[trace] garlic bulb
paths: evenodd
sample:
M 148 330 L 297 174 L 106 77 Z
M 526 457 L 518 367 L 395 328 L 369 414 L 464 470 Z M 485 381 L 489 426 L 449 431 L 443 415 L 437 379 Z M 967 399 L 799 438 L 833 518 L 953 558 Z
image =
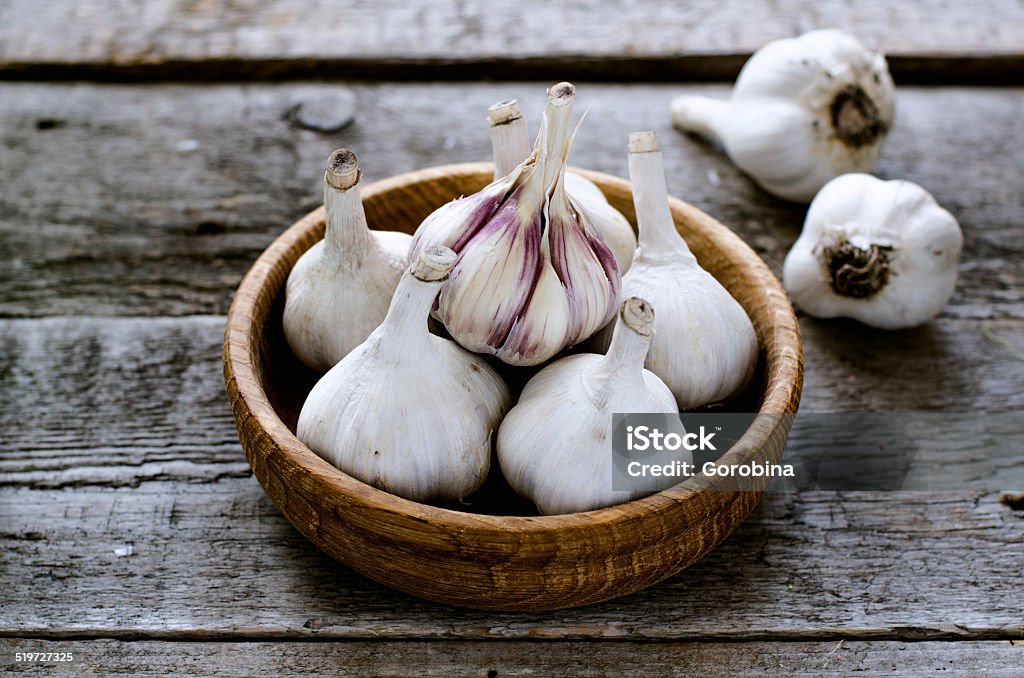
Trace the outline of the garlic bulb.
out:
M 497 435 L 497 455 L 504 476 L 517 493 L 532 500 L 543 515 L 587 511 L 627 501 L 673 486 L 679 479 L 670 477 L 649 477 L 631 480 L 629 489 L 613 489 L 612 413 L 665 413 L 663 433 L 685 434 L 671 391 L 656 375 L 642 367 L 651 338 L 655 316 L 651 305 L 642 299 L 631 298 L 622 303 L 608 355 L 576 354 L 559 360 L 544 368 L 527 383 L 517 404 L 504 419 Z M 681 461 L 693 461 L 688 452 L 680 450 Z
M 878 328 L 895 329 L 919 325 L 937 316 L 952 295 L 956 282 L 963 234 L 955 218 L 918 185 L 903 180 L 883 181 L 867 174 L 843 174 L 825 185 L 811 204 L 800 236 L 784 261 L 783 283 L 796 305 L 816 317 L 847 316 Z
M 568 128 L 575 88 L 567 82 L 550 89 L 541 133 L 533 153 L 510 173 L 473 195 L 450 202 L 426 218 L 413 237 L 411 257 L 430 245 L 444 245 L 458 253 L 458 260 L 447 283 L 442 287 L 436 314 L 456 341 L 471 351 L 492 354 L 511 365 L 534 365 L 549 359 L 564 348 L 587 339 L 611 318 L 617 305 L 620 276 L 614 256 L 595 231 L 589 216 L 564 190 L 565 159 L 570 143 Z
M 432 305 L 455 260 L 455 254 L 446 248 L 424 249 L 400 281 L 383 323 L 364 341 L 322 377 L 309 394 L 301 410 L 296 436 L 324 459 L 351 476 L 389 492 L 415 501 L 460 499 L 470 494 L 483 483 L 489 470 L 492 434 L 511 405 L 509 389 L 485 360 L 428 331 L 427 320 Z
M 285 338 L 292 351 L 305 365 L 322 372 L 328 370 L 365 339 L 384 319 L 393 293 L 404 270 L 411 236 L 399 232 L 369 230 L 359 191 L 360 171 L 355 153 L 347 149 L 338 149 L 330 156 L 325 174 L 324 201 L 326 216 L 325 238 L 301 256 L 288 276 L 283 321 Z
M 646 366 L 664 380 L 672 390 L 680 409 L 690 409 L 722 401 L 738 394 L 749 382 L 756 366 L 758 347 L 752 323 L 743 308 L 715 278 L 702 268 L 675 227 L 670 211 L 661 155 L 653 132 L 639 132 L 629 136 L 629 169 L 639 231 L 639 244 L 630 271 L 623 277 L 623 295 L 648 298 L 659 310 Z M 597 345 L 601 348 L 609 344 L 607 329 L 598 336 Z
M 617 210 L 609 204 L 604 194 L 596 184 L 581 175 L 567 171 L 565 177 L 565 189 L 577 205 L 587 213 L 588 220 L 615 257 L 620 273 L 624 273 L 629 268 L 636 245 L 636 236 L 628 220 Z M 515 170 L 517 166 L 530 156 L 531 148 L 526 121 L 522 116 L 518 102 L 514 99 L 496 104 L 489 109 L 488 118 L 494 157 L 494 179 L 498 180 Z
M 712 138 L 722 144 L 733 162 L 769 192 L 791 201 L 808 202 L 829 179 L 848 172 L 873 170 L 894 117 L 894 87 L 883 55 L 867 50 L 856 38 L 836 30 L 817 30 L 792 39 L 774 41 L 761 48 L 744 64 L 729 101 L 682 95 L 672 103 L 672 119 L 679 128 Z

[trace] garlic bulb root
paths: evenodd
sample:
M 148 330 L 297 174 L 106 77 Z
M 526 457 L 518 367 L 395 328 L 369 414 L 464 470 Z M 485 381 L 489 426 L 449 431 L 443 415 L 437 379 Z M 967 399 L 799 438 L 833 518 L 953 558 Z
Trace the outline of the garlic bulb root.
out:
M 430 308 L 455 262 L 456 254 L 446 247 L 425 248 L 402 277 L 382 325 L 319 380 L 302 406 L 296 436 L 322 458 L 349 475 L 388 492 L 416 501 L 461 499 L 472 493 L 485 481 L 490 465 L 492 435 L 511 405 L 511 395 L 499 375 L 480 357 L 467 352 L 450 341 L 431 334 L 426 326 Z
M 954 291 L 963 237 L 957 220 L 918 185 L 902 180 L 884 181 L 865 174 L 852 173 L 838 177 L 825 185 L 810 205 L 801 235 L 787 255 L 783 269 L 783 284 L 797 306 L 816 317 L 846 316 L 882 329 L 896 329 L 923 324 L 939 314 Z
M 285 337 L 292 352 L 307 366 L 321 372 L 328 370 L 368 336 L 384 319 L 393 293 L 404 270 L 411 236 L 393 231 L 371 231 L 367 224 L 358 186 L 361 174 L 356 155 L 348 149 L 339 149 L 330 155 L 324 177 L 324 201 L 326 216 L 325 237 L 300 257 L 287 279 L 283 325 Z
M 634 412 L 664 414 L 662 432 L 685 435 L 671 391 L 656 375 L 642 367 L 652 335 L 655 314 L 649 302 L 632 297 L 623 302 L 615 326 L 611 347 L 606 355 L 578 354 L 563 358 L 545 367 L 526 384 L 518 403 L 503 420 L 497 437 L 497 456 L 506 479 L 519 494 L 533 501 L 542 514 L 549 515 L 593 510 L 635 499 L 674 485 L 677 479 L 651 476 L 635 479 L 627 490 L 613 488 L 612 414 Z M 689 453 L 680 450 L 680 461 L 693 461 Z
M 826 182 L 843 173 L 872 170 L 881 155 L 883 145 L 894 118 L 894 88 L 884 56 L 867 49 L 853 37 L 836 30 L 818 30 L 794 38 L 771 42 L 757 51 L 744 65 L 728 102 L 693 96 L 682 96 L 673 101 L 671 111 L 674 124 L 683 130 L 710 138 L 722 145 L 733 162 L 766 190 L 788 200 L 807 203 Z

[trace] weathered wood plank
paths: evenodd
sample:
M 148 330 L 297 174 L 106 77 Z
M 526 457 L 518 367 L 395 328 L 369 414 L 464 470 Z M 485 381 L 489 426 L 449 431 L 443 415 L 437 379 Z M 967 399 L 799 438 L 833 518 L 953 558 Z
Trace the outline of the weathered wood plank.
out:
M 0 501 L 0 578 L 5 590 L 0 635 L 62 638 L 237 640 L 474 638 L 478 639 L 775 640 L 886 639 L 905 640 L 1008 639 L 1024 637 L 1019 578 L 1024 549 L 1024 517 L 998 502 L 998 494 L 846 493 L 810 492 L 766 495 L 756 512 L 721 546 L 697 564 L 665 582 L 631 596 L 575 610 L 525 614 L 485 613 L 449 608 L 417 600 L 357 576 L 318 551 L 279 515 L 255 480 L 229 477 L 213 482 L 144 482 L 136 488 L 3 489 Z
M 0 320 L 0 425 L 6 433 L 4 453 L 0 458 L 0 484 L 31 487 L 127 486 L 160 479 L 213 482 L 223 477 L 247 477 L 250 471 L 241 453 L 224 391 L 220 351 L 224 319 L 219 317 L 140 319 L 82 318 Z M 800 412 L 902 412 L 906 411 L 1012 413 L 1024 410 L 1024 363 L 988 336 L 1007 339 L 1019 351 L 1024 350 L 1024 321 L 994 321 L 985 334 L 982 321 L 950 319 L 908 332 L 887 333 L 848 322 L 826 322 L 803 319 L 806 377 Z M 945 450 L 942 429 L 921 440 L 921 446 Z M 977 443 L 952 461 L 967 465 L 969 449 L 985 454 L 985 445 Z M 984 480 L 969 490 L 1019 490 L 1012 484 L 994 488 Z M 1015 474 L 1004 468 L 1004 478 L 1017 479 L 1024 470 L 1023 457 Z M 801 448 L 828 443 L 811 437 Z M 820 436 L 809 426 L 805 435 Z
M 732 643 L 534 642 L 509 643 L 450 641 L 401 643 L 341 642 L 299 643 L 191 643 L 95 641 L 52 641 L 0 639 L 0 651 L 9 663 L 17 652 L 72 652 L 74 664 L 45 664 L 48 675 L 99 676 L 262 676 L 293 675 L 449 677 L 466 676 L 613 676 L 617 677 L 676 676 L 750 676 L 761 675 L 818 676 L 827 673 L 855 673 L 859 676 L 925 675 L 937 671 L 1010 678 L 1019 676 L 1024 656 L 1024 648 L 1019 641 L 901 643 L 897 642 L 770 642 Z M 14 676 L 40 669 L 39 665 L 8 664 Z
M 225 319 L 215 318 L 112 320 L 88 318 L 0 322 L 0 387 L 5 394 L 0 409 L 0 426 L 15 438 L 0 457 L 0 484 L 20 483 L 20 479 L 52 486 L 132 485 L 148 479 L 169 479 L 211 483 L 224 476 L 247 477 L 251 474 L 240 448 L 225 394 L 219 352 Z
M 0 588 L 6 592 L 0 615 L 0 635 L 183 638 L 412 638 L 839 639 L 843 637 L 906 639 L 1015 638 L 1024 635 L 1019 574 L 1024 551 L 1024 514 L 999 501 L 1001 487 L 969 474 L 976 451 L 952 457 L 950 473 L 965 475 L 962 491 L 950 493 L 771 493 L 738 532 L 702 562 L 667 582 L 626 599 L 573 611 L 528 615 L 494 615 L 455 610 L 414 600 L 355 575 L 324 556 L 285 522 L 247 471 L 222 391 L 218 350 L 223 318 L 173 319 L 62 318 L 0 321 L 0 426 L 6 433 L 0 464 Z M 981 321 L 949 319 L 880 348 L 865 350 L 874 340 L 857 328 L 806 321 L 807 379 L 805 409 L 1011 411 L 1024 405 L 1024 365 L 979 332 Z M 1021 321 L 998 321 L 991 331 L 1021 341 Z M 929 375 L 918 391 L 908 387 L 905 375 Z M 1004 478 L 1021 478 L 1023 459 Z M 949 372 L 934 366 L 949 360 Z
M 894 73 L 901 80 L 964 81 L 1019 79 L 1024 50 L 1018 27 L 1024 23 L 1024 9 L 1014 0 L 987 0 L 981 5 L 932 0 L 905 3 L 792 0 L 781 3 L 762 0 L 740 3 L 658 1 L 654 2 L 553 3 L 534 0 L 503 6 L 481 0 L 407 3 L 396 0 L 353 0 L 341 3 L 276 0 L 255 5 L 169 0 L 148 3 L 143 11 L 122 0 L 105 0 L 84 6 L 65 1 L 40 6 L 30 0 L 14 0 L 0 8 L 0 74 L 17 77 L 235 78 L 240 77 L 445 78 L 506 79 L 510 78 L 655 80 L 733 78 L 747 55 L 770 40 L 824 27 L 842 27 L 890 54 Z
M 180 87 L 7 84 L 0 85 L 0 143 L 5 147 L 0 179 L 5 187 L 0 202 L 0 316 L 223 314 L 238 280 L 261 250 L 290 223 L 320 202 L 322 167 L 331 149 L 344 144 L 356 150 L 370 180 L 431 165 L 487 158 L 490 148 L 482 112 L 493 102 L 519 96 L 531 121 L 537 120 L 543 101 L 543 83 L 355 86 L 355 123 L 339 132 L 317 133 L 298 124 L 295 106 L 348 105 L 334 85 Z M 1024 232 L 1018 226 L 1024 208 L 1024 161 L 1005 139 L 1024 138 L 1024 100 L 1021 90 L 902 88 L 898 94 L 898 119 L 879 171 L 882 176 L 910 179 L 926 187 L 960 219 L 967 235 L 961 281 L 945 317 L 1024 317 Z M 796 239 L 805 210 L 766 196 L 714 149 L 672 130 L 667 112 L 671 97 L 685 91 L 724 95 L 724 87 L 580 86 L 579 107 L 591 109 L 573 150 L 572 163 L 622 176 L 626 174 L 625 136 L 636 129 L 655 129 L 664 148 L 670 190 L 730 225 L 778 271 L 788 246 Z

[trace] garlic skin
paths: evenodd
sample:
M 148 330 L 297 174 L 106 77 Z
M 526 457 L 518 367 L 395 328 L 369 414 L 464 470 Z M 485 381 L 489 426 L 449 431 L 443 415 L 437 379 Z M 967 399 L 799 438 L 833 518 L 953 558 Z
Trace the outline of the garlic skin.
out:
M 613 253 L 620 272 L 625 273 L 629 268 L 636 245 L 636 236 L 628 220 L 617 210 L 609 204 L 605 195 L 595 183 L 579 174 L 567 171 L 565 175 L 565 189 L 578 207 L 586 212 L 588 219 L 602 240 Z M 506 176 L 531 155 L 531 149 L 527 124 L 521 113 L 518 101 L 513 99 L 492 105 L 487 113 L 494 158 L 494 179 L 498 180 Z
M 567 194 L 564 186 L 565 160 L 570 141 L 568 128 L 575 88 L 567 82 L 550 88 L 540 137 L 533 153 L 510 173 L 475 194 L 451 202 L 435 211 L 417 229 L 410 251 L 411 258 L 430 245 L 448 246 L 458 254 L 458 261 L 440 294 L 435 315 L 458 343 L 471 351 L 492 354 L 510 365 L 534 365 L 546 361 L 565 348 L 585 340 L 609 321 L 617 307 L 620 276 L 614 256 L 595 230 L 588 214 Z
M 302 406 L 296 436 L 325 460 L 351 476 L 380 489 L 414 501 L 451 500 L 464 498 L 483 484 L 490 466 L 492 434 L 512 404 L 508 387 L 483 358 L 464 351 L 453 342 L 431 334 L 426 326 L 432 303 L 455 262 L 455 254 L 447 248 L 429 248 L 423 251 L 401 279 L 383 323 L 318 381 Z
M 643 299 L 631 298 L 622 303 L 608 355 L 577 354 L 558 360 L 542 370 L 527 383 L 517 404 L 502 421 L 497 440 L 497 455 L 504 476 L 516 492 L 534 502 L 541 514 L 548 515 L 587 511 L 629 501 L 675 485 L 678 478 L 653 476 L 637 479 L 630 490 L 613 490 L 612 439 L 613 413 L 665 413 L 663 432 L 685 435 L 671 391 L 655 374 L 642 368 L 653 330 L 654 310 Z M 680 461 L 692 462 L 692 454 L 680 449 Z
M 824 184 L 838 175 L 851 172 L 870 172 L 876 165 L 894 118 L 894 86 L 883 55 L 866 49 L 856 38 L 836 30 L 815 30 L 795 38 L 773 41 L 757 51 L 744 65 L 728 101 L 683 95 L 672 102 L 671 113 L 674 124 L 683 130 L 711 138 L 722 145 L 734 163 L 767 191 L 794 202 L 809 202 Z
M 653 131 L 630 134 L 629 147 L 630 177 L 639 230 L 639 244 L 630 270 L 623 278 L 623 295 L 647 298 L 658 310 L 654 336 L 647 357 L 646 366 L 665 381 L 672 391 L 680 409 L 685 410 L 725 401 L 742 391 L 753 377 L 758 355 L 757 338 L 751 321 L 742 307 L 714 277 L 702 268 L 675 227 L 669 207 L 662 159 Z M 609 329 L 605 329 L 594 341 L 600 351 L 610 343 Z
M 383 321 L 395 289 L 405 269 L 411 236 L 400 232 L 370 230 L 367 224 L 358 184 L 361 175 L 356 155 L 347 149 L 339 149 L 330 156 L 325 174 L 324 198 L 326 225 L 325 238 L 306 251 L 295 264 L 287 280 L 283 325 L 285 337 L 290 348 L 302 363 L 315 370 L 325 372 L 365 339 Z
M 955 289 L 963 237 L 957 220 L 920 186 L 904 180 L 884 181 L 869 175 L 856 173 L 840 176 L 825 185 L 811 204 L 801 234 L 784 261 L 783 284 L 793 301 L 808 314 L 823 318 L 844 316 L 881 329 L 899 329 L 923 324 L 939 314 Z

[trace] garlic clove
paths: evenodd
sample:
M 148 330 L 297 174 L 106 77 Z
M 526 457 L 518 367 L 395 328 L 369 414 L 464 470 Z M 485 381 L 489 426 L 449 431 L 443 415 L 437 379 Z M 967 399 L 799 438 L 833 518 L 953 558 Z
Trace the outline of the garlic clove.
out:
M 894 87 L 883 55 L 868 50 L 852 36 L 835 30 L 818 30 L 795 38 L 771 42 L 757 51 L 743 67 L 728 102 L 692 96 L 678 97 L 672 104 L 672 119 L 677 128 L 713 139 L 722 145 L 735 164 L 771 193 L 796 202 L 808 202 L 827 181 L 843 173 L 873 170 L 894 118 Z
M 691 409 L 727 400 L 739 394 L 750 382 L 757 364 L 758 346 L 753 325 L 743 308 L 715 278 L 701 267 L 676 229 L 670 211 L 661 155 L 653 132 L 641 132 L 630 135 L 629 150 L 630 177 L 639 230 L 639 244 L 631 269 L 622 279 L 622 295 L 648 298 L 659 310 L 646 365 L 671 388 L 680 409 Z M 602 350 L 610 343 L 610 331 L 607 327 L 594 339 L 597 349 Z
M 574 209 L 586 212 L 588 220 L 597 236 L 614 254 L 619 271 L 624 273 L 629 268 L 636 245 L 636 236 L 628 220 L 617 210 L 609 204 L 605 195 L 595 183 L 574 172 L 566 172 L 564 176 L 565 189 L 571 198 Z M 493 105 L 489 110 L 488 118 L 493 149 L 496 180 L 508 175 L 531 154 L 531 148 L 526 121 L 522 116 L 518 102 L 514 99 Z
M 575 208 L 561 181 L 564 176 L 564 167 L 563 174 L 556 186 L 549 203 L 548 244 L 551 265 L 561 284 L 568 291 L 569 313 L 569 345 L 576 344 L 591 336 L 606 324 L 617 303 L 621 281 L 613 253 L 594 232 L 589 212 Z
M 433 247 L 423 250 L 402 278 L 383 323 L 371 335 L 321 378 L 302 405 L 296 436 L 322 458 L 349 475 L 381 489 L 414 501 L 449 500 L 465 498 L 483 484 L 490 466 L 492 434 L 511 405 L 511 393 L 496 372 L 481 358 L 428 331 L 427 319 L 435 297 L 453 267 L 456 256 L 449 248 Z
M 550 262 L 544 262 L 532 292 L 531 301 L 520 316 L 515 319 L 502 346 L 495 354 L 501 361 L 514 365 L 526 365 L 537 364 L 534 356 L 546 354 L 551 346 L 572 344 L 578 330 L 574 325 L 573 308 L 567 295 L 566 290 Z
M 429 245 L 444 244 L 456 251 L 460 259 L 441 292 L 435 314 L 455 340 L 472 351 L 490 353 L 512 365 L 534 365 L 546 361 L 571 344 L 582 341 L 606 323 L 614 313 L 620 277 L 614 257 L 594 230 L 588 212 L 574 207 L 564 188 L 564 165 L 570 142 L 569 123 L 576 88 L 566 82 L 550 88 L 541 132 L 533 152 L 513 170 L 478 193 L 442 206 L 425 220 L 412 240 L 411 256 Z
M 541 224 L 523 226 L 521 222 L 518 205 L 508 201 L 475 235 L 472 247 L 465 247 L 448 285 L 443 288 L 439 302 L 440 317 L 446 327 L 458 323 L 457 333 L 452 333 L 464 347 L 476 352 L 493 352 L 502 350 L 512 329 L 528 309 L 534 286 L 521 284 L 525 280 L 534 281 L 550 267 L 543 260 L 538 242 Z M 561 299 L 543 299 L 547 304 L 559 303 L 550 313 L 556 317 L 568 314 L 559 312 L 566 302 L 563 294 Z M 538 304 L 537 313 L 545 313 L 546 307 Z
M 429 215 L 416 230 L 410 243 L 408 255 L 414 259 L 416 253 L 429 246 L 445 246 L 459 252 L 477 235 L 480 230 L 498 211 L 515 185 L 519 175 L 494 182 L 475 194 L 458 198 L 442 206 Z
M 954 291 L 963 237 L 957 220 L 918 185 L 902 180 L 884 181 L 865 174 L 852 173 L 835 178 L 820 190 L 810 207 L 800 236 L 786 257 L 783 270 L 783 284 L 797 306 L 812 315 L 823 318 L 845 316 L 882 329 L 897 329 L 923 324 L 939 314 Z
M 563 358 L 544 368 L 526 384 L 518 402 L 501 423 L 497 440 L 497 454 L 504 476 L 519 494 L 533 501 L 542 514 L 548 515 L 592 510 L 628 501 L 674 485 L 676 479 L 647 477 L 626 489 L 613 488 L 612 413 L 641 412 L 666 414 L 664 431 L 685 434 L 670 389 L 655 375 L 643 368 L 644 357 L 651 338 L 655 312 L 643 299 L 630 298 L 621 305 L 608 355 L 578 354 Z
M 339 149 L 330 155 L 324 181 L 324 195 L 326 218 L 325 238 L 301 256 L 288 276 L 283 321 L 285 338 L 293 353 L 308 367 L 322 372 L 328 370 L 368 336 L 384 319 L 393 293 L 406 266 L 406 258 L 411 239 L 410 235 L 389 231 L 371 231 L 367 224 L 358 185 L 361 175 L 356 155 L 347 149 Z

